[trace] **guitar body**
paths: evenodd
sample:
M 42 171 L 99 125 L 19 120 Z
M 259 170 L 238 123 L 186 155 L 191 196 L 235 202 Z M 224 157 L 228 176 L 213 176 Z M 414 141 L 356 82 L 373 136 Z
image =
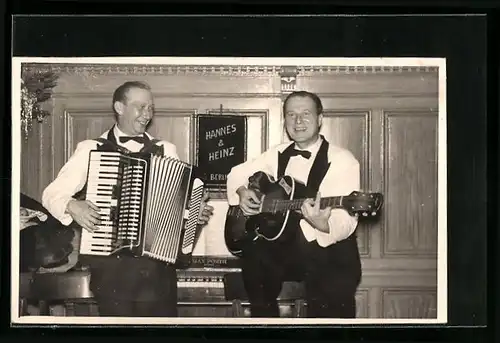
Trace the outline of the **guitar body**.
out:
M 275 211 L 271 210 L 252 216 L 245 216 L 238 206 L 230 206 L 227 213 L 224 232 L 226 246 L 231 253 L 236 256 L 241 256 L 244 245 L 258 238 L 260 238 L 270 241 L 287 241 L 295 236 L 301 215 L 294 211 Z M 272 204 L 272 200 L 287 200 L 300 199 L 305 197 L 314 196 L 305 185 L 295 180 L 289 176 L 284 176 L 276 181 L 269 175 L 263 172 L 258 172 L 249 178 L 249 184 L 248 188 L 254 190 L 258 197 L 265 201 L 266 204 Z
M 286 175 L 276 181 L 269 175 L 260 171 L 249 178 L 248 188 L 253 190 L 261 201 L 261 207 L 258 215 L 250 216 L 245 216 L 238 206 L 230 206 L 227 212 L 224 233 L 226 246 L 231 253 L 236 256 L 242 256 L 245 245 L 257 239 L 264 239 L 268 241 L 279 242 L 287 241 L 294 238 L 301 218 L 300 209 L 305 199 L 312 199 L 316 198 L 316 193 L 302 183 Z M 320 208 L 328 207 L 345 209 L 352 216 L 356 215 L 360 218 L 365 217 L 376 217 L 383 205 L 384 201 L 383 194 L 376 192 L 369 193 L 354 190 L 348 195 L 321 198 L 319 204 Z

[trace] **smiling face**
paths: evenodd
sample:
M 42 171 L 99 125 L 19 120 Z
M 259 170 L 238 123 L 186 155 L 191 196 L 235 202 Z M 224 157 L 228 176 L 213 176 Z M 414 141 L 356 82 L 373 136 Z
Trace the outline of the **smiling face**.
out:
M 145 131 L 154 114 L 154 108 L 153 97 L 150 91 L 146 89 L 136 88 L 130 88 L 126 93 L 124 101 L 117 101 L 114 103 L 114 107 L 117 114 L 117 120 L 119 128 L 125 133 L 132 136 L 143 134 Z
M 288 99 L 285 110 L 285 127 L 291 139 L 296 142 L 300 148 L 305 148 L 314 143 L 319 138 L 319 132 L 322 121 L 322 114 L 318 114 L 317 108 L 315 102 L 310 97 L 304 96 L 295 96 Z

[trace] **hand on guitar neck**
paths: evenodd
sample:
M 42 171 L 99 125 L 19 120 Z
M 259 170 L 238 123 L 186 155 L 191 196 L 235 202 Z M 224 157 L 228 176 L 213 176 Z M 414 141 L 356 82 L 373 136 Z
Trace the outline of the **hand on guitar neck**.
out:
M 331 213 L 332 207 L 328 206 L 324 208 L 320 208 L 321 197 L 319 192 L 318 192 L 315 199 L 305 199 L 301 207 L 301 213 L 304 219 L 315 228 L 320 231 L 327 233 L 329 232 L 329 218 Z

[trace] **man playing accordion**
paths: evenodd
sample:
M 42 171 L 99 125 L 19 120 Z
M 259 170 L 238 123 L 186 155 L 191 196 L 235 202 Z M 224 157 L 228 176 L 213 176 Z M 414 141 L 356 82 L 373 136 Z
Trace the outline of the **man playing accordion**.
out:
M 42 201 L 44 207 L 65 226 L 77 225 L 90 232 L 95 231 L 100 221 L 99 208 L 89 200 L 84 200 L 89 162 L 89 151 L 99 149 L 120 152 L 124 154 L 137 152 L 170 157 L 178 159 L 175 145 L 166 141 L 155 139 L 145 131 L 154 114 L 154 106 L 151 88 L 143 82 L 129 81 L 118 87 L 113 94 L 113 109 L 115 114 L 116 124 L 97 139 L 83 141 L 78 144 L 74 153 L 60 171 L 57 177 L 43 192 Z M 91 274 L 90 288 L 98 305 L 100 316 L 153 317 L 177 317 L 177 280 L 175 266 L 147 257 L 138 257 L 124 251 L 107 256 L 81 255 L 79 261 L 90 266 Z M 206 224 L 212 214 L 213 208 L 206 204 L 206 197 L 202 203 L 202 211 L 198 221 L 199 226 Z

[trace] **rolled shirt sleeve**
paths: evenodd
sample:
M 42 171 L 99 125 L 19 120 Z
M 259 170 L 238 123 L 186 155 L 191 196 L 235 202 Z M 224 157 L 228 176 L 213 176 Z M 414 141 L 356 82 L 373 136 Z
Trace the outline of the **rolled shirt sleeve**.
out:
M 175 145 L 169 142 L 165 141 L 162 141 L 158 144 L 160 144 L 163 146 L 164 150 L 164 156 L 174 158 L 180 160 L 180 159 L 177 153 L 177 149 Z
M 345 151 L 340 154 L 332 161 L 330 169 L 325 176 L 319 190 L 321 197 L 346 196 L 353 192 L 360 189 L 360 164 L 351 153 Z M 305 236 L 308 241 L 317 240 L 318 245 L 325 247 L 329 246 L 347 238 L 353 234 L 357 226 L 358 222 L 357 217 L 350 215 L 344 208 L 333 208 L 329 218 L 329 233 L 323 232 L 314 228 L 304 219 L 300 220 L 300 225 Z
M 64 225 L 68 226 L 74 220 L 66 211 L 67 204 L 72 199 L 74 194 L 81 190 L 85 185 L 87 177 L 89 158 L 89 152 L 97 147 L 97 142 L 92 140 L 87 140 L 79 143 L 76 148 L 75 152 L 61 169 L 54 181 L 49 184 L 42 193 L 42 205 L 58 220 Z
M 248 187 L 248 178 L 258 171 L 264 172 L 276 178 L 278 147 L 273 147 L 257 157 L 249 160 L 232 168 L 227 177 L 226 186 L 227 184 L 227 199 L 230 206 L 239 205 L 239 196 L 236 191 L 242 186 Z

